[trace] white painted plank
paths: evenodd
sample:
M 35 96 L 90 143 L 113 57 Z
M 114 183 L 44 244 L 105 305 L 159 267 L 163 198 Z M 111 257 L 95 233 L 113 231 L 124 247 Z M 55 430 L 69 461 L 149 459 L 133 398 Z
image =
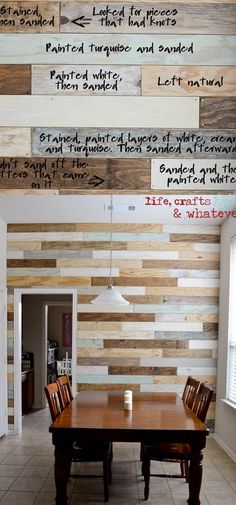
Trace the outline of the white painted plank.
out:
M 97 64 L 147 64 L 170 65 L 235 65 L 236 36 L 232 36 L 182 35 L 137 35 L 127 34 L 113 35 L 109 34 L 57 35 L 28 34 L 24 35 L 14 34 L 0 34 L 0 63 L 13 64 L 29 63 L 34 64 Z
M 178 281 L 178 287 L 219 287 L 219 279 L 214 279 L 208 278 L 210 279 L 202 278 L 179 278 Z
M 31 155 L 31 132 L 29 128 L 4 128 L 0 127 L 0 156 L 26 156 L 26 157 Z M 5 96 L 5 102 L 7 101 Z
M 139 259 L 179 259 L 179 251 L 146 251 L 142 250 L 136 251 L 117 251 L 113 251 L 112 254 L 113 259 L 134 259 L 132 260 Z M 109 251 L 99 250 L 95 250 L 93 253 L 93 258 L 99 259 L 104 258 L 108 259 L 110 254 Z M 173 226 L 173 230 L 170 232 L 176 232 L 176 227 Z M 191 229 L 192 231 L 192 226 Z
M 151 165 L 151 189 L 173 189 L 177 190 L 182 189 L 190 190 L 188 189 L 224 190 L 228 189 L 232 191 L 236 189 L 236 160 L 230 159 L 226 161 L 225 159 L 203 159 L 199 160 L 183 159 L 160 159 L 153 159 Z
M 106 65 L 92 65 L 88 66 L 84 65 L 50 65 L 38 65 L 32 67 L 32 94 L 76 95 L 113 95 L 117 96 L 122 95 L 132 95 L 136 96 L 141 94 L 141 68 L 136 66 Z
M 176 225 L 171 225 L 173 224 L 167 225 L 163 224 L 163 232 L 172 233 L 177 233 L 182 234 L 189 233 L 193 233 L 193 229 L 192 225 L 186 225 L 178 224 L 178 228 Z M 220 234 L 220 226 L 208 225 L 202 225 L 204 226 L 199 225 L 195 225 L 194 228 L 194 233 L 205 234 L 211 234 L 215 235 L 216 234 Z
M 180 98 L 174 97 L 164 99 L 160 97 L 113 97 L 105 96 L 99 97 L 93 96 L 89 97 L 57 96 L 23 96 L 13 95 L 6 97 L 0 95 L 1 125 L 6 126 L 81 127 L 135 127 L 139 124 L 139 127 L 184 128 L 199 128 L 199 103 L 198 98 Z

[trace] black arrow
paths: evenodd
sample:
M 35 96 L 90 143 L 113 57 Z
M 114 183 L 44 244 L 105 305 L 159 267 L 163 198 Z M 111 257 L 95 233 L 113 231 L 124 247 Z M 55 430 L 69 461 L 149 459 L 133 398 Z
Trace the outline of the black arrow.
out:
M 91 18 L 85 18 L 85 16 L 83 15 L 73 20 L 71 20 L 71 22 L 83 28 L 86 26 L 84 25 L 88 25 L 90 24 Z M 81 22 L 78 22 L 79 21 Z
M 94 175 L 88 182 L 88 184 L 93 185 L 96 187 L 103 183 L 104 181 L 105 180 L 101 178 L 96 175 Z

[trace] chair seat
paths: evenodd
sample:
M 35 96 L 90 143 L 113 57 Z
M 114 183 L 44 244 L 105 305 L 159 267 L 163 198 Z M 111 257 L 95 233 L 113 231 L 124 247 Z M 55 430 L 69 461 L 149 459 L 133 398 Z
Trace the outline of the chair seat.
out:
M 144 449 L 144 457 L 147 459 L 160 461 L 163 460 L 167 461 L 168 460 L 172 461 L 176 460 L 178 461 L 182 459 L 186 459 L 187 456 L 190 455 L 191 450 L 189 444 L 179 443 L 159 443 L 161 444 L 151 445 L 150 446 L 145 444 Z

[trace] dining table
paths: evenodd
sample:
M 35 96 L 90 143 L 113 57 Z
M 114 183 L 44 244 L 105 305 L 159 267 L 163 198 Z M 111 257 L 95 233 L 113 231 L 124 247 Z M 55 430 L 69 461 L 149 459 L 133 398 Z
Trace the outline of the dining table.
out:
M 197 416 L 186 405 L 178 394 L 173 392 L 133 392 L 132 410 L 124 410 L 124 393 L 120 391 L 98 391 L 84 390 L 77 393 L 77 394 L 50 426 L 49 430 L 52 434 L 52 442 L 55 447 L 55 456 L 54 469 L 56 492 L 55 505 L 67 505 L 68 501 L 67 494 L 67 485 L 70 473 L 72 449 L 74 441 L 94 443 L 101 442 L 146 442 L 150 443 L 169 442 L 178 442 L 190 444 L 189 480 L 189 497 L 187 501 L 189 505 L 200 505 L 200 493 L 202 477 L 203 450 L 206 444 L 206 438 L 209 433 L 207 426 L 199 420 Z M 115 454 L 112 464 L 115 465 Z

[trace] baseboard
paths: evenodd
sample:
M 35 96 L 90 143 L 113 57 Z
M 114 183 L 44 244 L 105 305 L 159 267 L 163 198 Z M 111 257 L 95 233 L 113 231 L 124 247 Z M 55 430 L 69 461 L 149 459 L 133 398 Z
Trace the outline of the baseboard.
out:
M 213 437 L 223 450 L 232 458 L 235 463 L 236 461 L 236 453 L 233 452 L 219 437 L 215 434 L 214 433 Z

